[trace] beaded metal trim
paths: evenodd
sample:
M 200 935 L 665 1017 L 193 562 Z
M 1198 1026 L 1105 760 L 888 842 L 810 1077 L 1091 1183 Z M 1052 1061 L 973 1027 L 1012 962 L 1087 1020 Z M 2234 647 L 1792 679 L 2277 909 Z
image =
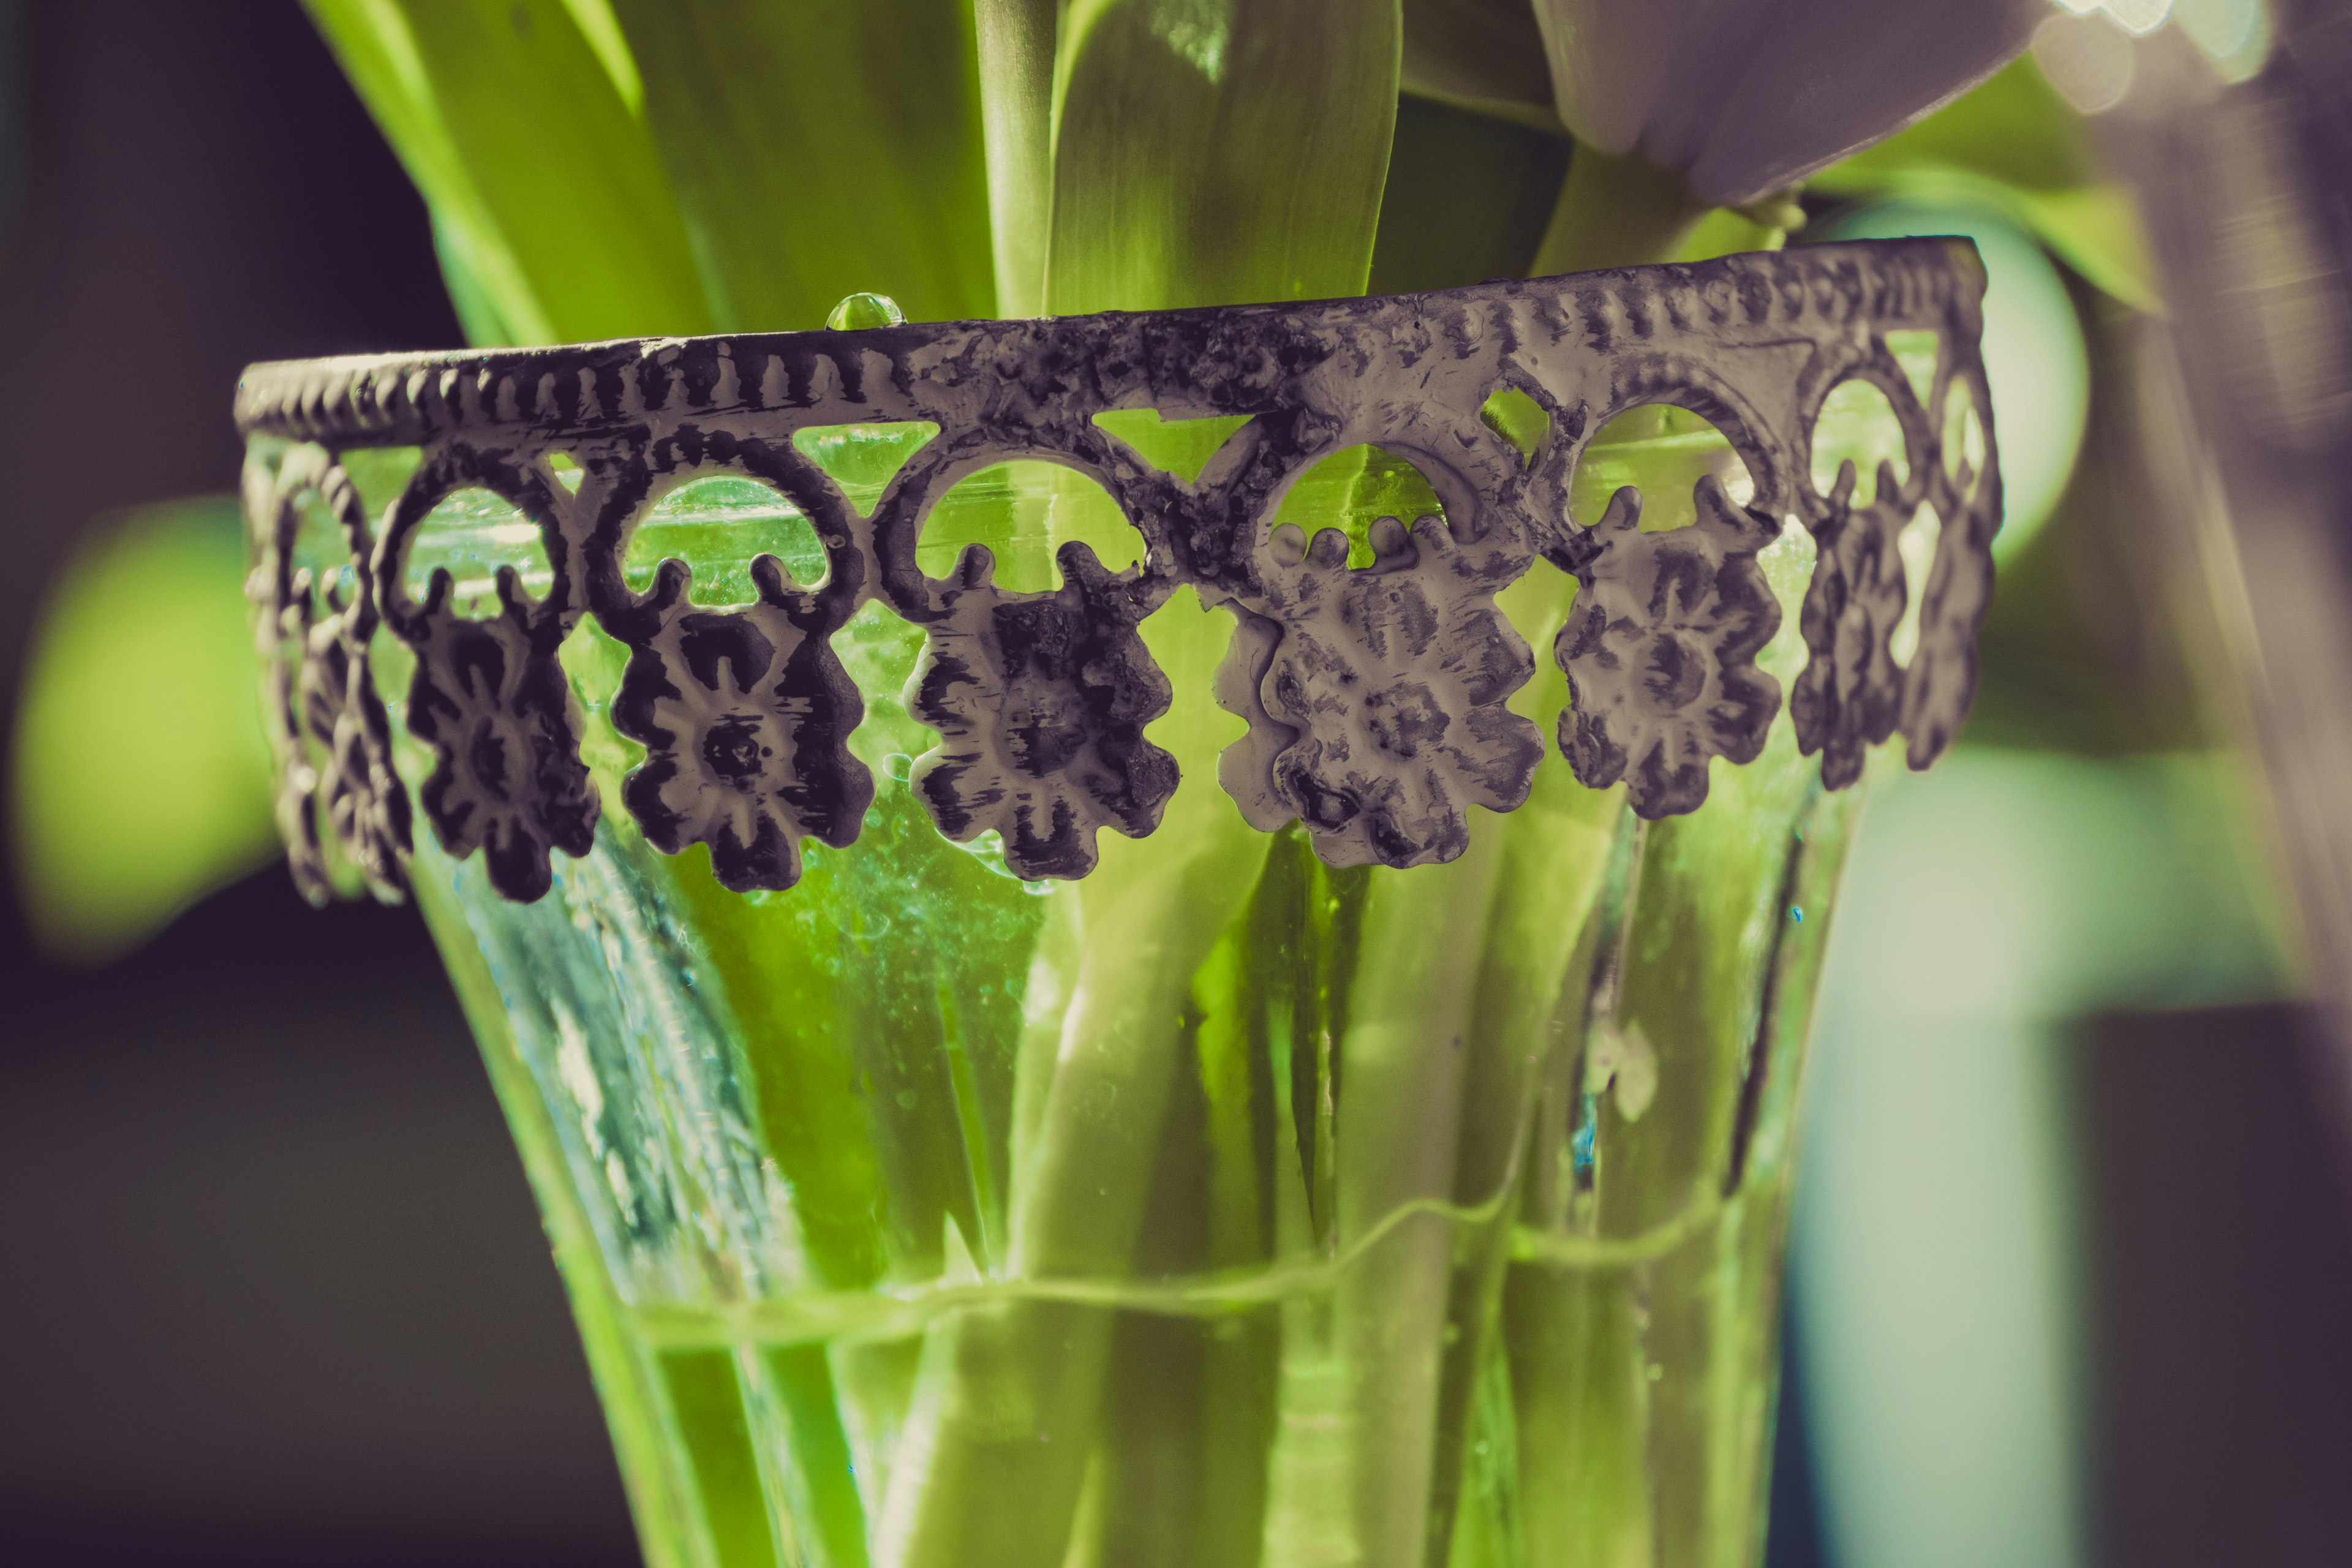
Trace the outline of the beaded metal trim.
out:
M 632 651 L 613 722 L 649 750 L 623 795 L 646 838 L 666 852 L 709 841 L 719 879 L 739 890 L 792 885 L 802 836 L 844 846 L 856 837 L 874 784 L 846 744 L 864 710 L 829 639 L 870 599 L 927 633 L 909 708 L 941 736 L 912 780 L 943 834 L 999 831 L 1009 868 L 1028 878 L 1084 876 L 1100 827 L 1148 835 L 1178 781 L 1174 760 L 1143 736 L 1171 696 L 1137 627 L 1186 583 L 1236 617 L 1215 696 L 1248 724 L 1218 771 L 1248 821 L 1265 830 L 1302 820 L 1327 862 L 1403 866 L 1452 859 L 1467 841 L 1466 803 L 1507 812 L 1525 800 L 1544 742 L 1504 700 L 1533 675 L 1533 656 L 1495 604 L 1539 553 L 1579 579 L 1576 605 L 1553 649 L 1572 691 L 1557 740 L 1583 784 L 1619 784 L 1645 818 L 1691 811 L 1706 798 L 1710 760 L 1752 761 L 1782 698 L 1755 658 L 1781 622 L 1756 557 L 1793 517 L 1814 536 L 1816 569 L 1800 615 L 1811 659 L 1790 701 L 1799 740 L 1833 789 L 1857 777 L 1864 748 L 1902 731 L 1915 769 L 1946 747 L 1970 703 L 2001 493 L 1979 343 L 1984 272 L 1966 240 L 1854 243 L 1412 295 L 1321 302 L 261 364 L 247 371 L 236 409 L 242 431 L 298 443 L 277 469 L 248 468 L 257 607 L 281 759 L 280 812 L 298 879 L 323 896 L 320 816 L 379 889 L 399 887 L 411 814 L 367 661 L 380 623 L 417 656 L 406 721 L 438 759 L 420 805 L 453 857 L 481 849 L 499 891 L 530 900 L 551 886 L 550 851 L 585 854 L 599 814 L 558 648 L 584 614 Z M 987 550 L 969 546 L 945 580 L 919 569 L 915 546 L 930 505 L 967 475 L 1024 458 L 1062 464 L 1098 481 L 1143 537 L 1142 560 L 1113 573 L 1082 543 L 1062 547 L 1060 587 L 1030 594 L 998 585 Z M 634 593 L 621 569 L 632 531 L 667 490 L 713 472 L 763 480 L 811 520 L 830 570 L 810 589 L 762 556 L 754 604 L 723 611 L 694 606 L 676 559 Z M 1745 505 L 1702 479 L 1694 525 L 1644 533 L 1629 489 L 1590 528 L 1569 516 L 1570 480 L 1584 445 L 1617 413 L 1648 403 L 1690 409 L 1727 437 L 1754 482 Z M 493 617 L 460 616 L 440 574 L 420 601 L 404 584 L 417 530 L 445 496 L 478 486 L 508 500 L 539 526 L 553 581 L 535 600 L 504 572 Z M 1444 518 L 1375 525 L 1370 565 L 1349 567 L 1344 536 L 1272 527 L 1290 486 L 1323 457 L 1371 443 L 1414 463 L 1439 494 Z M 1811 479 L 1812 428 L 1829 393 L 1848 379 L 1876 386 L 1900 423 L 1907 466 L 1859 504 L 1850 463 L 1825 494 Z M 865 516 L 792 438 L 808 426 L 922 420 L 938 426 Z M 1147 407 L 1170 419 L 1247 416 L 1192 483 L 1147 464 L 1094 416 Z M 339 461 L 349 448 L 418 446 L 424 460 L 381 521 L 368 518 Z M 1888 646 L 1907 598 L 1896 534 L 1926 505 L 1941 524 L 1908 666 Z M 353 571 L 331 597 L 292 561 L 299 502 L 309 500 L 341 522 Z M 745 809 L 683 810 L 672 777 L 717 756 Z M 1530 398 L 1550 423 L 1530 455 L 1481 416 L 1502 389 Z M 1924 401 L 1887 345 L 1889 331 L 1936 333 L 1938 362 Z M 1958 395 L 1982 421 L 1982 470 L 1946 448 Z M 576 491 L 552 477 L 559 455 L 581 470 Z

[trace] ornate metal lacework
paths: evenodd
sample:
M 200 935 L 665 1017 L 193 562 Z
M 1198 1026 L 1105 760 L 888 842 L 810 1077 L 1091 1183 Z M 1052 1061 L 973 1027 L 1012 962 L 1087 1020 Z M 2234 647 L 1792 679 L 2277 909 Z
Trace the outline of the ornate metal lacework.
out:
M 239 427 L 297 443 L 275 471 L 254 468 L 247 499 L 259 552 L 254 584 L 282 774 L 280 811 L 297 878 L 315 895 L 327 889 L 320 817 L 380 892 L 398 890 L 411 824 L 367 660 L 379 622 L 416 655 L 406 722 L 437 759 L 420 804 L 450 854 L 483 849 L 493 886 L 524 900 L 549 888 L 551 852 L 586 853 L 600 808 L 580 751 L 583 722 L 557 652 L 584 615 L 631 650 L 611 718 L 648 752 L 622 796 L 648 841 L 667 853 L 707 842 L 719 879 L 738 890 L 791 886 L 803 837 L 852 843 L 875 787 L 846 745 L 864 709 L 830 642 L 861 604 L 876 599 L 926 634 L 910 710 L 941 736 L 911 781 L 943 834 L 1000 833 L 1007 866 L 1026 878 L 1084 876 L 1101 828 L 1148 835 L 1178 781 L 1175 761 L 1144 736 L 1172 694 L 1136 628 L 1184 584 L 1236 619 L 1215 695 L 1248 729 L 1220 760 L 1220 781 L 1258 828 L 1303 821 L 1326 861 L 1406 866 L 1454 858 L 1466 844 L 1468 803 L 1507 812 L 1525 800 L 1544 739 L 1504 705 L 1535 665 L 1495 601 L 1541 554 L 1578 578 L 1578 600 L 1552 650 L 1572 691 L 1557 742 L 1581 783 L 1618 784 L 1645 818 L 1692 811 L 1705 799 L 1711 760 L 1753 760 L 1782 697 L 1754 660 L 1781 621 L 1756 558 L 1793 517 L 1818 545 L 1800 621 L 1811 659 L 1790 700 L 1799 742 L 1834 789 L 1856 777 L 1864 748 L 1903 732 L 1911 766 L 1926 767 L 1951 739 L 1970 700 L 2000 494 L 1979 342 L 1983 271 L 1965 240 L 1867 242 L 1382 299 L 256 365 L 240 384 Z M 1099 482 L 1144 538 L 1142 560 L 1117 573 L 1072 543 L 1052 592 L 1009 590 L 975 547 L 941 580 L 918 567 L 915 544 L 930 505 L 967 475 L 1024 458 L 1062 464 Z M 654 500 L 683 479 L 714 472 L 761 479 L 808 516 L 828 558 L 823 583 L 803 588 L 762 557 L 751 605 L 707 611 L 688 602 L 685 563 L 667 560 L 643 594 L 623 581 L 623 553 Z M 1745 504 L 1702 480 L 1695 525 L 1645 534 L 1630 489 L 1589 528 L 1569 516 L 1570 480 L 1584 445 L 1617 413 L 1649 403 L 1690 409 L 1728 437 L 1754 483 Z M 403 586 L 410 545 L 439 500 L 471 486 L 505 497 L 540 529 L 553 582 L 537 600 L 507 571 L 489 620 L 457 615 L 442 574 L 417 601 Z M 1440 495 L 1444 517 L 1375 524 L 1370 564 L 1350 568 L 1343 536 L 1273 526 L 1288 489 L 1320 458 L 1372 443 L 1415 464 Z M 1850 464 L 1825 494 L 1810 480 L 1812 426 L 1832 388 L 1857 378 L 1883 391 L 1901 428 L 1906 462 L 1860 505 Z M 865 516 L 791 437 L 804 427 L 893 420 L 938 426 Z M 1147 407 L 1172 419 L 1246 416 L 1192 483 L 1150 466 L 1094 416 Z M 424 449 L 407 489 L 373 526 L 342 472 L 341 453 L 383 445 Z M 1925 506 L 1939 525 L 1908 664 L 1889 646 L 1909 596 L 1895 535 Z M 322 505 L 341 528 L 352 567 L 333 591 L 292 563 L 302 507 Z M 1507 388 L 1533 400 L 1550 426 L 1530 456 L 1481 417 L 1490 395 Z M 1938 362 L 1924 401 L 1888 349 L 1888 332 L 1934 332 Z M 1981 421 L 1981 468 L 1947 448 L 1961 397 Z M 576 490 L 553 479 L 558 456 L 580 470 Z
M 320 448 L 304 446 L 290 452 L 275 476 L 248 468 L 245 498 L 247 519 L 259 545 L 247 593 L 256 605 L 257 649 L 263 660 L 266 717 L 278 768 L 277 817 L 297 886 L 315 902 L 328 899 L 332 889 L 320 833 L 321 808 L 347 857 L 379 892 L 395 898 L 406 889 L 402 862 L 412 847 L 410 801 L 392 765 L 390 720 L 370 676 L 370 647 L 377 620 L 366 571 L 354 571 L 355 592 L 317 579 L 294 563 L 294 545 L 304 501 L 319 504 L 341 530 L 353 562 L 366 559 L 371 533 L 361 500 L 341 468 Z

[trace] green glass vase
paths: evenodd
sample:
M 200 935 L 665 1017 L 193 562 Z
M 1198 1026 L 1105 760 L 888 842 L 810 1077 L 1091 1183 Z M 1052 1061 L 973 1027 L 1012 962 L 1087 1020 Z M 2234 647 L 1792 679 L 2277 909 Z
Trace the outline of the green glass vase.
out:
M 1747 766 L 1717 765 L 1700 808 L 1649 822 L 1549 755 L 1516 811 L 1471 808 L 1467 846 L 1443 864 L 1326 866 L 1299 826 L 1260 833 L 1218 784 L 1219 755 L 1244 728 L 1215 692 L 1235 620 L 1185 586 L 1139 628 L 1173 694 L 1148 733 L 1181 775 L 1148 837 L 1104 832 L 1090 876 L 1024 881 L 995 834 L 951 842 L 924 809 L 923 633 L 868 602 L 832 638 L 863 711 L 845 744 L 874 781 L 854 843 L 802 842 L 796 887 L 734 891 L 702 843 L 664 854 L 629 810 L 646 721 L 616 716 L 633 653 L 588 617 L 560 646 L 594 826 L 532 902 L 500 896 L 491 853 L 457 858 L 420 830 L 405 874 L 475 1028 L 569 1289 L 649 1562 L 660 1568 L 1244 1568 L 1751 1564 L 1761 1552 L 1792 1116 L 1822 952 L 1860 792 L 1826 790 L 1783 711 Z M 667 490 L 642 518 L 619 564 L 633 593 L 680 561 L 711 613 L 827 574 L 821 522 L 753 479 L 722 473 Z M 1013 589 L 1052 590 L 1082 544 L 1109 568 L 1136 557 L 1135 531 L 1100 487 L 1066 469 L 1017 462 L 965 477 L 929 510 L 916 564 L 939 580 L 977 542 Z M 1695 414 L 1650 406 L 1620 418 L 1583 449 L 1571 509 L 1588 525 L 1632 486 L 1649 532 L 1687 526 L 1710 494 L 1745 500 L 1748 476 L 1725 439 Z M 555 580 L 537 522 L 487 489 L 457 487 L 425 518 L 401 566 L 410 594 L 485 624 Z M 1278 521 L 1341 531 L 1360 563 L 1446 508 L 1412 463 L 1359 447 L 1322 460 L 1288 491 Z M 304 491 L 289 578 L 324 607 L 352 602 L 350 519 L 390 516 L 421 461 L 415 447 L 351 447 L 333 481 Z M 1550 736 L 1571 696 L 1551 650 L 1580 594 L 1577 578 L 1538 561 L 1497 602 L 1537 660 L 1507 707 Z M 870 507 L 928 433 L 882 422 L 803 433 L 799 447 L 856 507 Z M 359 672 L 408 792 L 431 803 L 438 759 L 414 731 L 414 657 L 383 636 Z M 1905 433 L 1867 399 L 1832 398 L 1811 437 L 1815 479 L 1903 458 Z M 1146 459 L 1189 479 L 1240 420 L 1139 418 L 1120 432 Z M 1790 526 L 1757 560 L 1782 605 L 1804 599 L 1815 545 Z M 248 480 L 266 496 L 316 449 L 256 434 Z M 1792 611 L 1756 658 L 1792 689 L 1808 650 Z M 319 833 L 324 879 L 357 887 L 365 833 Z M 310 689 L 281 663 L 288 626 L 264 620 L 281 705 Z M 733 732 L 709 764 L 758 766 L 758 734 Z

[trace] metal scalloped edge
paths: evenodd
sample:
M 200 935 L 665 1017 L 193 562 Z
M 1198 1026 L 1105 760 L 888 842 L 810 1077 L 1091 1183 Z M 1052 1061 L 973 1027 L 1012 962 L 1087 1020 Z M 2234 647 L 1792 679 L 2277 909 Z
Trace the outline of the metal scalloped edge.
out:
M 1024 666 L 1108 726 L 1030 757 L 965 696 L 954 702 L 961 756 L 990 759 L 988 787 L 961 793 L 943 751 L 926 763 L 924 800 L 944 829 L 968 837 L 973 800 L 1027 799 L 1006 862 L 1024 876 L 1083 876 L 1098 827 L 1149 833 L 1175 775 L 1140 734 L 1167 685 L 1133 630 L 1180 584 L 1234 608 L 1240 626 L 1215 696 L 1252 727 L 1219 761 L 1220 779 L 1258 828 L 1304 817 L 1327 859 L 1406 865 L 1453 858 L 1464 845 L 1457 794 L 1500 810 L 1522 799 L 1534 742 L 1501 706 L 1532 668 L 1496 630 L 1495 595 L 1542 552 L 1623 612 L 1666 570 L 1738 613 L 1719 626 L 1571 623 L 1555 648 L 1577 698 L 1561 745 L 1583 783 L 1625 781 L 1645 817 L 1695 809 L 1711 761 L 1753 758 L 1781 697 L 1752 660 L 1777 620 L 1754 558 L 1794 518 L 1822 545 L 1802 624 L 1812 658 L 1792 717 L 1834 786 L 1852 777 L 1857 745 L 1902 731 L 1917 768 L 1948 744 L 1970 700 L 2000 493 L 1979 342 L 1984 270 L 1966 239 L 1859 242 L 1419 294 L 1316 302 L 255 364 L 239 383 L 238 428 L 325 448 L 248 501 L 282 518 L 294 492 L 341 479 L 331 455 L 353 447 L 423 446 L 429 458 L 373 539 L 363 518 L 351 535 L 361 600 L 311 640 L 362 661 L 378 617 L 419 654 L 418 692 L 448 694 L 453 611 L 407 600 L 401 572 L 413 533 L 443 493 L 477 483 L 541 516 L 556 584 L 500 616 L 501 687 L 481 695 L 512 735 L 510 776 L 467 782 L 468 759 L 411 703 L 440 761 L 425 811 L 453 854 L 483 842 L 481 824 L 448 817 L 446 802 L 522 796 L 491 859 L 501 892 L 534 898 L 547 886 L 548 850 L 586 845 L 576 721 L 553 696 L 555 650 L 583 612 L 645 657 L 667 620 L 620 584 L 619 556 L 654 490 L 686 472 L 748 465 L 818 520 L 835 569 L 796 616 L 818 661 L 833 631 L 869 598 L 927 629 L 927 664 L 984 672 L 1006 638 L 1086 655 Z M 956 479 L 996 462 L 1045 456 L 1098 479 L 1145 537 L 1142 566 L 1034 595 L 925 578 L 912 556 L 925 511 Z M 1569 483 L 1584 446 L 1618 412 L 1661 402 L 1706 417 L 1733 443 L 1756 485 L 1746 507 L 1702 494 L 1702 529 L 1644 536 L 1623 518 L 1585 530 L 1568 517 Z M 1365 574 L 1299 555 L 1269 530 L 1290 483 L 1326 455 L 1374 442 L 1412 460 L 1437 489 L 1449 523 Z M 1940 356 L 1929 399 L 1887 385 L 1912 459 L 1900 493 L 1863 510 L 1810 482 L 1812 422 L 1832 388 L 1857 376 L 1888 385 L 1888 331 L 1933 331 Z M 941 429 L 862 516 L 789 446 L 808 426 L 926 419 Z M 1875 536 L 1888 508 L 1934 507 L 1942 523 L 1909 668 L 1879 657 L 1892 627 Z M 1091 422 L 1097 413 L 1150 406 L 1167 417 L 1254 416 L 1192 485 L 1149 468 Z M 824 781 L 757 775 L 795 805 L 766 812 L 778 838 L 743 885 L 774 886 L 796 877 L 799 834 L 840 839 L 838 758 Z M 764 735 L 822 693 L 827 757 L 856 717 L 831 680 L 807 675 L 792 703 L 739 715 L 707 692 L 678 709 Z M 1553 423 L 1531 462 L 1478 416 L 1489 393 L 1507 385 L 1534 395 Z M 351 793 L 402 789 L 386 766 L 337 771 L 337 821 L 384 824 L 405 811 Z M 1942 452 L 1948 400 L 1970 399 L 1986 443 L 1981 474 Z M 1345 646 L 1381 617 L 1442 627 L 1406 654 Z M 1321 735 L 1291 721 L 1307 709 L 1297 685 L 1345 668 L 1349 678 L 1314 694 Z M 300 616 L 281 562 L 262 615 L 272 626 Z M 1653 679 L 1643 639 L 1666 639 L 1690 679 Z M 590 475 L 574 497 L 538 478 L 559 452 Z M 286 792 L 317 789 L 296 735 L 284 751 Z M 1739 721 L 1707 717 L 1697 693 L 1735 691 Z M 1444 786 L 1414 738 L 1448 734 Z M 380 826 L 361 863 L 392 867 Z M 265 555 L 291 545 L 255 518 Z

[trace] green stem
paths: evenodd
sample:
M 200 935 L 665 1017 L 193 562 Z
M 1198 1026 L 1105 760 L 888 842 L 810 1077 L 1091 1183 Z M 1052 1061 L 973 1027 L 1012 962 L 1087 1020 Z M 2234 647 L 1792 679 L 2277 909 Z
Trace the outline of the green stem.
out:
M 1657 167 L 1636 155 L 1612 156 L 1580 142 L 1571 156 L 1569 172 L 1529 273 L 1538 277 L 1646 264 L 1675 258 L 1711 208 L 1689 189 L 1682 174 Z
M 1013 1217 L 1011 1271 L 1016 1278 L 1120 1279 L 1129 1274 L 1175 1070 L 1186 987 L 1250 882 L 1247 858 L 1265 845 L 1236 819 L 1230 832 L 1177 833 L 1175 843 L 1106 844 L 1103 866 L 1077 889 L 1086 942 Z M 1105 1309 L 1037 1300 L 972 1310 L 935 1328 L 885 1519 L 881 1561 L 907 1568 L 1061 1562 L 1094 1437 L 1114 1315 Z
M 1276 1352 L 1274 1314 L 1261 1310 L 1231 1318 L 1127 1310 L 1118 1316 L 1104 1384 L 1101 1436 L 1068 1568 L 1186 1568 L 1203 1563 L 1245 1568 L 1256 1559 Z M 1270 1080 L 1246 1057 L 1249 1030 L 1238 1026 L 1238 1009 L 1258 999 L 1246 942 L 1272 881 L 1279 885 L 1278 847 L 1247 916 L 1228 933 L 1193 980 L 1193 994 L 1134 1270 L 1139 1278 L 1166 1279 L 1199 1270 L 1262 1268 L 1265 1264 L 1265 1181 L 1271 1162 Z
M 998 317 L 1019 318 L 1044 314 L 1046 248 L 1052 187 L 1051 102 L 1057 10 L 1055 0 L 977 0 L 975 17 Z
M 1530 1120 L 1554 1050 L 1572 1050 L 1573 1018 L 1560 1016 L 1564 1006 L 1580 1016 L 1583 990 L 1571 965 L 1610 858 L 1614 824 L 1623 807 L 1616 792 L 1587 791 L 1554 769 L 1517 814 L 1476 825 L 1503 840 L 1504 869 L 1484 930 L 1457 1142 L 1455 1202 L 1474 1206 L 1516 1181 L 1530 1144 Z M 1514 1215 L 1506 1205 L 1491 1222 L 1459 1238 L 1445 1322 L 1427 1531 L 1429 1562 L 1444 1562 L 1466 1489 L 1475 1486 L 1474 1421 L 1487 1364 L 1494 1360 L 1496 1321 Z
M 1291 1117 L 1288 1101 L 1301 1096 L 1289 1068 L 1306 1065 L 1305 1103 L 1328 1101 L 1317 1066 L 1329 1052 L 1290 1053 L 1290 1041 L 1328 1037 L 1332 990 L 1350 965 L 1351 932 L 1330 917 L 1358 877 L 1325 872 L 1296 829 L 1269 837 L 1247 906 L 1192 978 L 1185 1030 L 1146 1218 L 1132 1266 L 1138 1278 L 1265 1268 L 1278 1233 L 1305 1251 L 1313 1234 L 1306 1209 L 1316 1124 Z M 1259 1561 L 1282 1348 L 1280 1314 L 1263 1309 L 1210 1318 L 1133 1310 L 1119 1316 L 1103 1383 L 1102 1430 L 1068 1563 L 1074 1568 L 1180 1568 L 1197 1562 L 1242 1568 Z
M 1448 865 L 1374 878 L 1348 1028 L 1340 1042 L 1336 1176 L 1338 1241 L 1345 1248 L 1409 1202 L 1453 1198 L 1457 1130 L 1477 966 L 1461 962 L 1456 942 L 1481 929 L 1501 869 L 1499 836 L 1474 834 L 1465 856 Z M 1420 1563 L 1426 1525 L 1454 1227 L 1444 1216 L 1430 1213 L 1396 1228 L 1341 1281 L 1330 1309 L 1329 1334 L 1285 1350 L 1286 1361 L 1336 1362 L 1343 1379 L 1340 1423 L 1335 1429 L 1285 1411 L 1285 1436 L 1331 1442 L 1346 1468 L 1345 1484 L 1333 1489 L 1318 1465 L 1276 1468 L 1277 1493 L 1269 1504 L 1269 1558 L 1290 1563 L 1308 1537 L 1327 1550 L 1347 1541 L 1364 1568 L 1403 1568 Z M 1327 1391 L 1302 1374 L 1285 1392 L 1315 1395 Z

